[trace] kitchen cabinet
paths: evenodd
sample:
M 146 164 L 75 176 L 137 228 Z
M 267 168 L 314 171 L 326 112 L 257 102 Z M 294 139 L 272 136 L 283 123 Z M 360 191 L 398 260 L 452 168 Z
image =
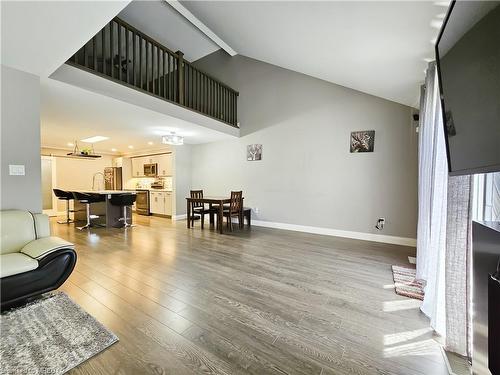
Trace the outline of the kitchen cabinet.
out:
M 157 164 L 158 167 L 157 172 L 158 176 L 172 176 L 172 154 L 170 153 L 168 154 L 152 155 L 137 157 L 132 157 L 132 177 L 144 177 L 144 164 Z
M 143 164 L 153 164 L 158 163 L 158 156 L 160 155 L 150 155 L 140 158 L 143 159 Z
M 141 157 L 135 157 L 131 159 L 132 163 L 132 176 L 135 177 L 143 177 L 144 175 L 144 169 L 143 164 L 144 166 L 143 158 Z
M 164 209 L 165 215 L 172 216 L 172 192 L 164 192 L 165 198 L 165 207 Z
M 171 216 L 172 214 L 172 193 L 163 191 L 150 191 L 150 212 L 154 214 L 166 215 Z
M 169 154 L 165 154 L 157 155 L 158 173 L 159 176 L 171 176 L 172 174 L 172 155 L 171 153 Z

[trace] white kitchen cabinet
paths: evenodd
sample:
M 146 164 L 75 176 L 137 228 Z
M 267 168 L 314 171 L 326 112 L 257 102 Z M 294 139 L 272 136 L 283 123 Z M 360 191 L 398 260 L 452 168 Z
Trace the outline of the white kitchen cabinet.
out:
M 158 175 L 161 176 L 171 176 L 172 174 L 172 155 L 170 152 L 169 154 L 165 154 L 157 155 L 158 171 Z
M 144 162 L 142 157 L 135 157 L 131 159 L 132 163 L 132 176 L 135 177 L 143 177 L 144 175 Z
M 172 192 L 164 192 L 165 198 L 165 207 L 164 209 L 165 215 L 172 216 Z
M 136 157 L 131 158 L 132 162 L 132 177 L 144 177 L 144 164 L 157 164 L 157 172 L 158 176 L 172 176 L 172 155 L 170 152 L 169 154 L 151 155 Z
M 145 164 L 153 164 L 158 163 L 158 155 L 150 155 L 142 157 L 144 165 Z
M 171 216 L 172 214 L 172 192 L 156 191 L 150 191 L 150 212 L 154 214 L 166 215 Z
M 164 214 L 165 208 L 165 201 L 162 192 L 150 191 L 150 212 L 154 214 Z

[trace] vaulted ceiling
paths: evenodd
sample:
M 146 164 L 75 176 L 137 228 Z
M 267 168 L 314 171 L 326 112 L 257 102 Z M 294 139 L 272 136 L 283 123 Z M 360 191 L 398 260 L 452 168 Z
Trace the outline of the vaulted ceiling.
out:
M 221 48 L 213 42 L 165 1 L 161 0 L 137 1 L 131 2 L 127 7 L 120 12 L 118 16 L 125 21 L 170 49 L 175 52 L 179 50 L 183 52 L 185 58 L 189 61 L 194 61 L 203 57 Z
M 432 42 L 436 37 L 448 6 L 448 2 L 414 1 L 201 1 L 182 1 L 183 5 L 230 46 L 240 54 L 397 102 L 412 106 L 417 104 L 419 88 L 428 61 L 434 57 Z
M 43 77 L 47 77 L 52 73 L 68 59 L 83 45 L 89 40 L 110 20 L 128 4 L 130 0 L 102 1 L 93 1 L 1 1 L 1 63 L 10 67 Z

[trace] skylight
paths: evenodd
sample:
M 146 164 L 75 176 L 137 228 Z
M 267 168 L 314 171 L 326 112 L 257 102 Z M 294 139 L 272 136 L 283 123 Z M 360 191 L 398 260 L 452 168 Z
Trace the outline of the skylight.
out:
M 84 138 L 86 139 L 81 139 L 82 142 L 90 143 L 94 143 L 102 141 L 109 139 L 109 137 L 99 136 L 92 136 L 94 137 Z

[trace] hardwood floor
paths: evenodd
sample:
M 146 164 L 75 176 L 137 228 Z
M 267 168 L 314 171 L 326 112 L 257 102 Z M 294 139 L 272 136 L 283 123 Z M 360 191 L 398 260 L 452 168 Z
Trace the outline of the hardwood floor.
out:
M 73 227 L 51 222 L 52 233 L 75 243 L 79 257 L 74 273 L 61 289 L 118 336 L 119 342 L 73 370 L 73 374 L 285 374 L 372 374 L 437 375 L 446 374 L 446 368 L 426 318 L 418 311 L 419 302 L 394 294 L 390 264 L 407 263 L 406 257 L 415 253 L 412 248 L 265 228 L 254 227 L 222 235 L 206 227 L 202 232 L 197 222 L 195 229 L 187 229 L 184 221 L 173 223 L 166 219 L 138 216 L 133 218 L 138 226 L 127 230 L 99 228 L 81 232 Z

